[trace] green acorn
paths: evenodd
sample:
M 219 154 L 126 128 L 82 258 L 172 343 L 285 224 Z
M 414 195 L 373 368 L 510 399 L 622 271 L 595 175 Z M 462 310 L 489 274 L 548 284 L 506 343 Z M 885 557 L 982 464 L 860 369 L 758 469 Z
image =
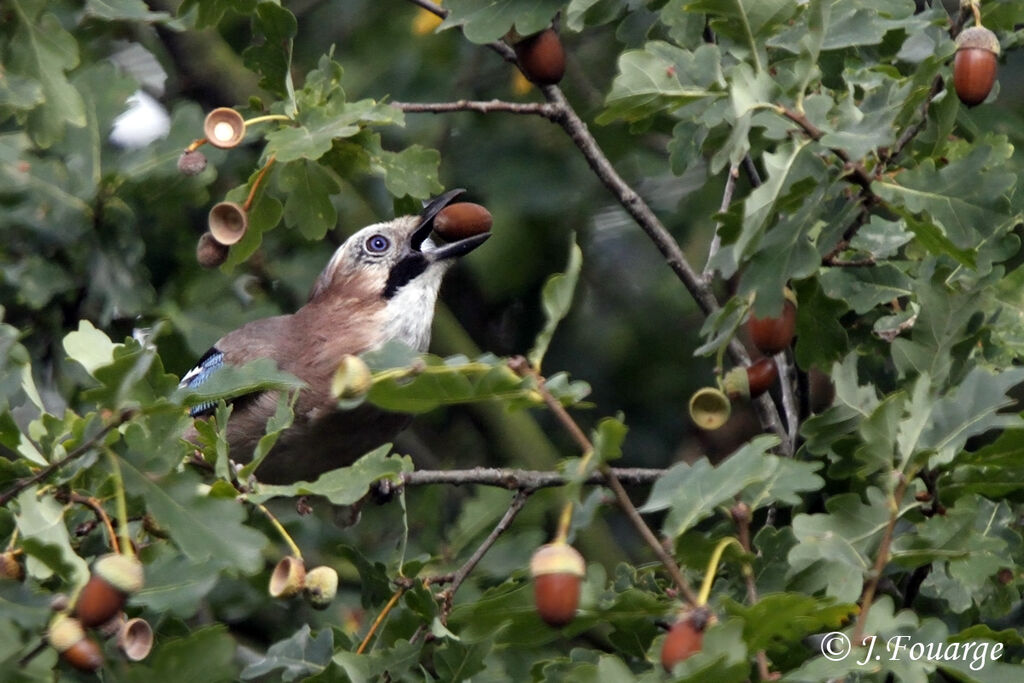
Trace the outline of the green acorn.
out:
M 337 573 L 333 568 L 326 566 L 316 566 L 306 574 L 304 585 L 304 593 L 311 606 L 317 609 L 326 609 L 336 597 L 339 579 Z

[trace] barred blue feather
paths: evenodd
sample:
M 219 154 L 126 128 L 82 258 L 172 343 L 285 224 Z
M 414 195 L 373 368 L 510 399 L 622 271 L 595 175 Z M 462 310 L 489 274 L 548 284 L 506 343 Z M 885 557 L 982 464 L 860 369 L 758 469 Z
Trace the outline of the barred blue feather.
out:
M 187 387 L 195 387 L 200 385 L 222 366 L 224 362 L 224 353 L 215 347 L 211 347 L 191 370 L 181 379 L 180 386 Z M 197 417 L 213 414 L 217 402 L 209 401 L 193 406 L 189 412 L 190 416 Z

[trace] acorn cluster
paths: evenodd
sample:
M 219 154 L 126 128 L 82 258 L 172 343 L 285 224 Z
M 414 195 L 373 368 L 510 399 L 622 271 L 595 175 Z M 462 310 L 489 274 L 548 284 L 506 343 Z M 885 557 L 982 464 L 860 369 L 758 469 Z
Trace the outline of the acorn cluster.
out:
M 705 387 L 694 393 L 690 400 L 689 411 L 692 419 L 698 427 L 708 430 L 718 429 L 725 424 L 731 413 L 732 401 L 754 399 L 768 391 L 778 380 L 778 369 L 772 356 L 789 348 L 795 339 L 797 306 L 795 295 L 787 288 L 784 292 L 784 302 L 782 312 L 777 316 L 757 317 L 752 314 L 747 318 L 746 329 L 751 343 L 763 356 L 748 366 L 733 368 L 722 377 L 720 387 Z
M 303 559 L 293 556 L 285 556 L 276 565 L 271 576 L 268 589 L 270 596 L 274 598 L 289 598 L 301 593 L 310 605 L 316 609 L 326 609 L 336 597 L 339 577 L 335 569 L 327 566 L 317 566 L 307 572 Z
M 144 584 L 143 565 L 133 556 L 115 553 L 100 557 L 93 565 L 89 580 L 77 595 L 70 609 L 57 614 L 49 625 L 47 637 L 49 643 L 70 666 L 82 671 L 95 671 L 103 665 L 104 659 L 100 644 L 87 633 L 87 629 L 97 629 L 104 635 L 116 637 L 118 647 L 129 660 L 138 661 L 148 656 L 153 644 L 153 632 L 149 624 L 141 618 L 125 619 L 122 610 L 129 597 L 141 590 Z
M 198 263 L 205 268 L 214 268 L 224 263 L 227 258 L 230 246 L 241 240 L 248 228 L 248 211 L 246 206 L 235 202 L 223 201 L 213 206 L 208 215 L 208 230 L 197 240 L 196 255 Z M 209 112 L 204 122 L 204 138 L 193 143 L 180 155 L 177 165 L 180 172 L 186 175 L 197 175 L 206 169 L 207 158 L 198 148 L 202 143 L 225 149 L 235 147 L 245 138 L 246 123 L 241 114 L 230 108 L 220 107 Z

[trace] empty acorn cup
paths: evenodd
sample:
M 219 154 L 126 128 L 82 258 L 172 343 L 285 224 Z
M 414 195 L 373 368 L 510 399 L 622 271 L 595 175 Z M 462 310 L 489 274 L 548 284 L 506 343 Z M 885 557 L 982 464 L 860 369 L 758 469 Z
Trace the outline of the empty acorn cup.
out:
M 222 107 L 213 110 L 207 115 L 204 124 L 204 132 L 208 142 L 212 145 L 219 148 L 231 148 L 238 145 L 245 136 L 245 125 L 243 117 L 232 108 Z
M 244 235 L 248 226 L 248 219 L 246 210 L 240 205 L 234 202 L 225 201 L 212 206 L 208 216 L 208 228 L 214 239 L 222 245 L 229 246 L 238 242 Z
M 117 634 L 117 646 L 127 659 L 134 661 L 140 661 L 146 658 L 152 649 L 154 640 L 153 630 L 146 620 L 139 618 L 132 618 L 122 624 Z
M 285 598 L 296 594 L 303 589 L 305 584 L 306 572 L 303 560 L 293 556 L 285 556 L 276 565 L 271 577 L 268 590 L 271 597 L 276 598 Z
M 716 388 L 704 387 L 693 394 L 689 403 L 689 414 L 698 427 L 707 430 L 716 430 L 725 424 L 731 414 L 731 404 L 726 394 Z

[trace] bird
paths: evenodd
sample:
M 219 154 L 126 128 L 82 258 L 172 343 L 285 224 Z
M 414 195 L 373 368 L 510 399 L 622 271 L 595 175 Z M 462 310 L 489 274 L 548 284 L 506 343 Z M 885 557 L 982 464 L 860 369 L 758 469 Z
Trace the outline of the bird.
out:
M 358 355 L 395 340 L 423 353 L 428 347 L 435 304 L 444 274 L 456 260 L 477 248 L 491 235 L 487 232 L 440 244 L 430 236 L 436 215 L 464 190 L 459 187 L 425 202 L 421 213 L 370 225 L 352 234 L 334 253 L 312 287 L 308 301 L 294 313 L 253 320 L 220 338 L 181 379 L 181 387 L 196 388 L 226 365 L 238 366 L 265 357 L 305 383 L 294 402 L 294 419 L 253 474 L 261 483 L 280 484 L 309 481 L 330 470 L 350 464 L 362 455 L 392 440 L 411 421 L 411 416 L 385 411 L 366 404 L 344 411 L 330 392 L 331 379 L 343 358 L 349 354 Z M 275 413 L 279 399 L 277 391 L 265 391 L 234 398 L 226 432 L 231 461 L 248 463 L 270 417 Z M 216 411 L 214 403 L 193 406 L 191 416 L 202 419 Z M 184 435 L 186 442 L 199 443 L 194 425 Z

